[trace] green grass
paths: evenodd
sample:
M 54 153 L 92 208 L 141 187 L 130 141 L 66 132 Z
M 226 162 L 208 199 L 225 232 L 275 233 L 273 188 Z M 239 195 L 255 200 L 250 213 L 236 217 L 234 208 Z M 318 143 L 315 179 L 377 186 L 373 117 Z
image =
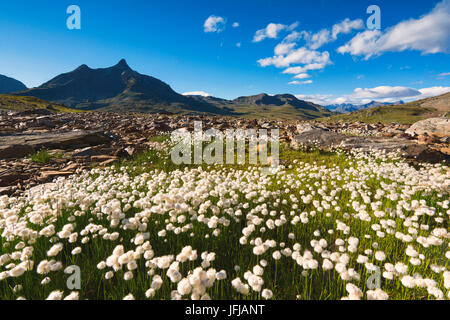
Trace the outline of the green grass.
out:
M 352 113 L 338 115 L 327 118 L 322 118 L 318 121 L 331 122 L 352 122 L 361 121 L 367 123 L 390 123 L 395 122 L 403 124 L 411 124 L 427 118 L 436 113 L 436 110 L 431 108 L 425 108 L 414 106 L 409 106 L 399 105 L 397 106 L 384 106 L 352 112 Z
M 241 117 L 253 119 L 264 119 L 295 120 L 308 120 L 320 118 L 330 116 L 334 113 L 329 111 L 325 110 L 320 111 L 298 108 L 296 108 L 290 105 L 276 106 L 243 105 L 239 105 L 237 106 L 233 106 L 233 110 L 241 116 Z
M 69 108 L 63 105 L 42 100 L 34 97 L 22 96 L 16 96 L 10 95 L 0 94 L 0 109 L 9 110 L 19 111 L 23 111 L 41 109 L 45 109 L 53 113 L 74 113 L 85 112 L 75 109 Z
M 53 158 L 59 159 L 63 157 L 63 154 L 59 153 L 52 153 L 48 150 L 47 149 L 43 149 L 31 155 L 30 156 L 31 160 L 36 163 L 43 164 L 48 164 Z

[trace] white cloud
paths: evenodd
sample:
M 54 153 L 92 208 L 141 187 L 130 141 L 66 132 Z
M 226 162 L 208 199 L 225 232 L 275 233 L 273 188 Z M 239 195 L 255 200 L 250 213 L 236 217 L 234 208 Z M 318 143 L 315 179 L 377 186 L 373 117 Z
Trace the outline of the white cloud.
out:
M 446 87 L 438 86 L 440 87 L 435 87 L 425 88 L 418 90 L 420 93 L 420 99 L 422 99 L 435 96 L 444 94 L 448 92 L 450 92 L 450 87 Z
M 310 77 L 310 75 L 305 73 L 302 73 L 298 74 L 293 78 L 298 79 L 305 79 Z
M 283 43 L 279 43 L 275 48 L 274 51 L 276 55 L 283 55 L 287 54 L 292 51 L 295 48 L 296 44 L 297 43 L 289 43 L 281 42 Z
M 305 38 L 308 34 L 306 32 L 302 31 L 303 32 L 292 31 L 290 34 L 283 39 L 283 42 L 294 42 L 303 38 L 304 36 Z
M 345 20 L 332 26 L 331 30 L 323 29 L 315 33 L 304 31 L 300 33 L 296 34 L 297 39 L 304 38 L 307 42 L 307 46 L 312 49 L 315 50 L 321 47 L 326 44 L 337 40 L 339 34 L 348 34 L 354 30 L 363 29 L 364 27 L 364 23 L 361 19 L 353 20 L 346 18 Z
M 310 84 L 314 82 L 312 80 L 300 81 L 295 80 L 290 82 L 287 84 L 293 85 L 295 85 Z
M 237 22 L 234 22 L 232 25 L 233 28 L 236 28 L 240 26 L 241 25 Z
M 364 27 L 364 22 L 360 19 L 355 20 L 351 20 L 347 17 L 346 19 L 339 23 L 334 25 L 332 28 L 332 37 L 335 41 L 340 33 L 347 34 L 349 33 L 353 30 L 363 29 Z
M 253 40 L 253 42 L 259 42 L 267 38 L 271 38 L 273 39 L 277 38 L 279 33 L 283 30 L 286 30 L 291 31 L 297 27 L 298 23 L 295 23 L 289 26 L 287 25 L 281 24 L 269 23 L 266 27 L 266 28 L 258 30 L 255 34 Z
M 258 60 L 258 63 L 263 67 L 273 65 L 279 68 L 289 67 L 294 64 L 305 64 L 326 65 L 331 64 L 329 53 L 327 51 L 323 52 L 316 51 L 312 50 L 303 47 L 290 51 L 285 54 L 277 55 L 263 59 Z
M 342 54 L 348 53 L 355 56 L 365 56 L 365 60 L 373 56 L 380 55 L 385 52 L 401 52 L 407 50 L 414 50 L 419 51 L 423 54 L 446 53 L 450 53 L 450 0 L 443 0 L 429 13 L 418 19 L 412 19 L 401 22 L 383 32 L 376 30 L 365 31 L 358 34 L 345 45 L 337 49 Z
M 362 88 L 356 88 L 351 94 L 335 97 L 332 95 L 322 95 L 318 94 L 312 95 L 295 95 L 299 99 L 309 101 L 323 106 L 337 104 L 351 104 L 360 105 L 369 103 L 373 101 L 391 103 L 397 102 L 401 100 L 405 102 L 419 100 L 444 94 L 450 91 L 450 87 L 433 87 L 418 89 L 403 87 L 381 86 L 381 87 L 361 89 Z
M 326 95 L 316 94 L 314 95 L 295 95 L 296 98 L 300 100 L 308 101 L 312 102 L 316 104 L 323 105 L 328 105 L 330 100 L 333 96 L 331 95 Z
M 335 25 L 330 29 L 323 29 L 315 33 L 304 31 L 294 31 L 298 24 L 298 22 L 290 26 L 270 23 L 266 28 L 257 31 L 253 40 L 255 42 L 261 41 L 266 38 L 277 38 L 280 31 L 285 30 L 291 31 L 274 49 L 274 56 L 258 60 L 259 65 L 264 67 L 273 65 L 278 68 L 288 68 L 282 73 L 292 74 L 305 74 L 310 70 L 320 70 L 331 64 L 330 55 L 328 51 L 321 52 L 316 50 L 325 44 L 336 40 L 338 35 L 342 33 L 350 33 L 352 30 L 362 28 L 364 25 L 361 19 L 351 21 L 348 18 Z M 304 39 L 305 45 L 297 49 L 297 41 Z M 299 75 L 299 80 L 303 76 Z
M 420 95 L 420 91 L 412 88 L 404 87 L 396 86 L 398 87 L 386 86 L 378 86 L 380 87 L 361 89 L 363 88 L 356 88 L 353 93 L 351 97 L 358 99 L 374 99 L 395 98 L 403 98 L 412 97 Z
M 286 74 L 295 74 L 304 73 L 310 70 L 320 70 L 324 68 L 325 68 L 326 65 L 325 64 L 317 63 L 310 63 L 312 64 L 308 64 L 302 67 L 296 66 L 298 67 L 290 67 L 284 70 L 283 73 Z
M 197 96 L 208 97 L 212 96 L 212 95 L 203 91 L 193 91 L 191 92 L 186 92 L 182 94 L 185 96 Z
M 223 17 L 211 15 L 212 16 L 208 17 L 204 24 L 204 32 L 208 33 L 209 32 L 216 32 L 218 33 L 224 30 L 226 23 L 226 19 Z
M 347 103 L 362 104 L 368 103 L 375 100 L 381 102 L 395 102 L 400 100 L 407 101 L 411 101 L 418 100 L 440 95 L 445 93 L 450 92 L 450 87 L 433 87 L 417 89 L 406 87 L 381 86 L 376 88 L 366 89 L 356 88 L 352 94 L 342 97 Z
M 308 46 L 312 49 L 314 50 L 319 48 L 325 44 L 331 41 L 330 31 L 326 29 L 322 29 L 322 30 L 318 32 L 311 35 L 308 40 Z
M 442 73 L 437 76 L 441 76 L 440 77 L 450 76 L 450 72 L 446 73 Z
M 237 45 L 236 46 L 239 48 L 241 47 L 241 43 L 239 42 L 235 44 Z

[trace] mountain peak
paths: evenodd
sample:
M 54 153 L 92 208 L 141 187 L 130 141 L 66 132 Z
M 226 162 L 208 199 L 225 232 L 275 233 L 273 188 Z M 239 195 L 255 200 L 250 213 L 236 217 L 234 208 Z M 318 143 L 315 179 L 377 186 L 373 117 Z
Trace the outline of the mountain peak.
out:
M 90 69 L 86 64 L 84 64 L 80 66 L 75 70 L 90 70 Z
M 125 59 L 121 59 L 116 65 L 116 67 L 127 68 L 125 69 L 130 69 L 129 65 L 128 65 L 126 60 Z

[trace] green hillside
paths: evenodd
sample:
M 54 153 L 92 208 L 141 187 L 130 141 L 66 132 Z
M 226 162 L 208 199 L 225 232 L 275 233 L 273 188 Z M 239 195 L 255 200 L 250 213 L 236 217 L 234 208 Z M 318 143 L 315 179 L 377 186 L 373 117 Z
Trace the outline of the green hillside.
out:
M 342 114 L 320 119 L 318 119 L 319 121 L 330 122 L 349 122 L 362 121 L 366 123 L 375 123 L 379 122 L 384 123 L 388 123 L 395 122 L 405 124 L 410 124 L 425 119 L 433 117 L 446 116 L 450 116 L 450 93 L 446 93 L 446 94 L 435 97 L 415 101 L 401 105 L 382 106 L 374 108 L 366 109 L 353 112 L 346 114 Z
M 44 109 L 49 111 L 53 113 L 61 113 L 80 112 L 84 112 L 79 110 L 68 108 L 63 105 L 42 100 L 34 97 L 18 96 L 0 94 L 0 109 L 7 110 L 23 111 L 40 109 Z

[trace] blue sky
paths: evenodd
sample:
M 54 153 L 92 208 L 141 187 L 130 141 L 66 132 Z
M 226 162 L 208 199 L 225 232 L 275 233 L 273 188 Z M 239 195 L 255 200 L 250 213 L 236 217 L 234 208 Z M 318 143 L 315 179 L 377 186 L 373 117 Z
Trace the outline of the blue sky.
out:
M 112 66 L 124 57 L 135 71 L 162 79 L 180 93 L 201 91 L 219 97 L 231 99 L 241 96 L 262 93 L 290 93 L 302 98 L 324 104 L 346 102 L 362 103 L 372 100 L 382 101 L 413 100 L 450 91 L 450 0 L 437 1 L 423 0 L 328 0 L 308 1 L 304 0 L 152 1 L 138 1 L 31 0 L 27 1 L 1 1 L 0 6 L 0 73 L 18 79 L 30 87 L 38 86 L 61 73 L 70 71 L 82 64 L 95 68 Z M 81 8 L 81 30 L 70 30 L 66 27 L 67 7 L 74 4 Z M 377 4 L 381 10 L 381 30 L 368 30 L 366 23 L 368 6 Z

